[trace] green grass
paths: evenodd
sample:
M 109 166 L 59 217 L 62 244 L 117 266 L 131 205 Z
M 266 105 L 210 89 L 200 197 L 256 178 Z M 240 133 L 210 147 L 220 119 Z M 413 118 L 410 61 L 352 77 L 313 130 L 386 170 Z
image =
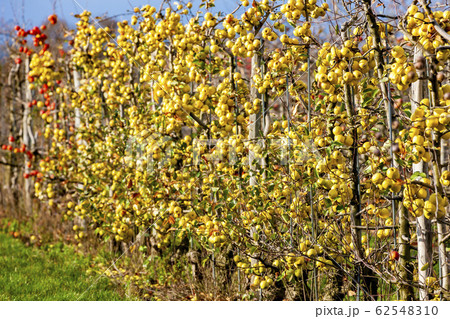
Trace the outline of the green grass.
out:
M 98 276 L 94 275 L 87 275 L 86 271 L 89 267 L 89 259 L 76 253 L 70 248 L 52 248 L 46 251 L 38 248 L 27 247 L 19 240 L 4 234 L 0 233 L 0 300 L 83 300 L 126 300 L 120 294 L 117 289 L 108 279 L 103 277 L 95 283 Z

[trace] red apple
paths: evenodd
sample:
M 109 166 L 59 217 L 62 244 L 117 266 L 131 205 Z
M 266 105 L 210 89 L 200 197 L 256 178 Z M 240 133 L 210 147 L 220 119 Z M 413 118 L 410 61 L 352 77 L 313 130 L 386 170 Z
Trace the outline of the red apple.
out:
M 51 15 L 48 17 L 48 21 L 53 25 L 57 23 L 57 18 L 56 14 L 52 14 L 54 15 Z
M 396 260 L 396 262 L 399 258 L 399 256 L 400 256 L 398 251 L 397 251 L 394 250 L 390 252 L 390 259 L 392 260 Z

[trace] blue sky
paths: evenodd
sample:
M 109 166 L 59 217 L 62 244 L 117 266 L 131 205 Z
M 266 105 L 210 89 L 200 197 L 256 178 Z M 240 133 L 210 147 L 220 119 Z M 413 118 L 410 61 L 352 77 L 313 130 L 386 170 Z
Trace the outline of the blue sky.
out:
M 5 26 L 13 26 L 17 24 L 30 28 L 36 25 L 40 25 L 50 14 L 55 13 L 60 17 L 66 20 L 69 24 L 73 26 L 75 21 L 72 14 L 80 13 L 85 9 L 92 12 L 94 16 L 101 16 L 106 13 L 108 16 L 112 16 L 129 12 L 136 6 L 140 7 L 145 4 L 149 4 L 158 8 L 162 0 L 0 0 L 0 25 Z M 230 12 L 236 8 L 238 0 L 216 0 L 216 11 Z M 201 0 L 191 0 L 195 9 L 201 2 Z M 130 16 L 122 16 L 123 19 Z

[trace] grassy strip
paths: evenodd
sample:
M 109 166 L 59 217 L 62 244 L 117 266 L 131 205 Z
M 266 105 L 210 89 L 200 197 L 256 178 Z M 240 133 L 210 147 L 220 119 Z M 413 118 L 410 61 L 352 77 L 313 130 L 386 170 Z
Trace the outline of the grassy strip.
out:
M 96 277 L 87 275 L 86 271 L 89 267 L 89 258 L 76 253 L 69 247 L 53 248 L 46 251 L 36 248 L 26 247 L 22 242 L 7 235 L 0 233 L 0 300 L 60 300 L 121 300 L 125 299 L 108 279 L 103 277 L 94 284 Z

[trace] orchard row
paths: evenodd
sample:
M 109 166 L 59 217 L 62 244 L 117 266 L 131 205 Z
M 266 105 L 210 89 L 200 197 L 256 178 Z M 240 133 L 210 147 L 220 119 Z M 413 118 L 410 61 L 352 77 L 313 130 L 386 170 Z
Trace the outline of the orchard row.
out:
M 66 221 L 76 220 L 75 238 L 88 246 L 89 240 L 112 241 L 132 250 L 137 245 L 146 262 L 150 254 L 176 248 L 187 256 L 196 253 L 212 260 L 214 287 L 229 287 L 231 278 L 240 284 L 231 293 L 268 299 L 351 299 L 360 286 L 362 299 L 440 299 L 448 293 L 448 195 L 445 191 L 450 184 L 446 147 L 450 134 L 450 86 L 447 82 L 449 50 L 450 11 L 432 10 L 426 3 L 412 4 L 399 18 L 381 19 L 369 0 L 357 1 L 360 6 L 348 7 L 354 18 L 339 18 L 335 34 L 324 40 L 317 27 L 335 16 L 327 3 L 314 0 L 244 1 L 235 13 L 212 14 L 213 1 L 205 1 L 197 14 L 191 3 L 156 8 L 149 5 L 134 9 L 132 19 L 118 22 L 116 29 L 104 27 L 86 11 L 79 15 L 75 30 L 61 48 L 48 45 L 44 27 L 26 30 L 16 26 L 18 50 L 14 61 L 27 71 L 27 94 L 25 119 L 40 116 L 45 140 L 10 138 L 2 150 L 28 154 L 26 178 L 33 178 L 35 196 L 63 214 Z M 143 291 L 150 285 L 145 275 L 126 275 Z M 201 262 L 190 261 L 198 267 L 188 268 L 197 279 Z M 34 47 L 27 45 L 26 37 L 33 36 Z M 333 10 L 342 10 L 345 3 L 339 3 Z M 40 142 L 48 146 L 35 152 Z M 387 295 L 386 286 L 398 294 Z M 48 21 L 58 23 L 53 14 Z

